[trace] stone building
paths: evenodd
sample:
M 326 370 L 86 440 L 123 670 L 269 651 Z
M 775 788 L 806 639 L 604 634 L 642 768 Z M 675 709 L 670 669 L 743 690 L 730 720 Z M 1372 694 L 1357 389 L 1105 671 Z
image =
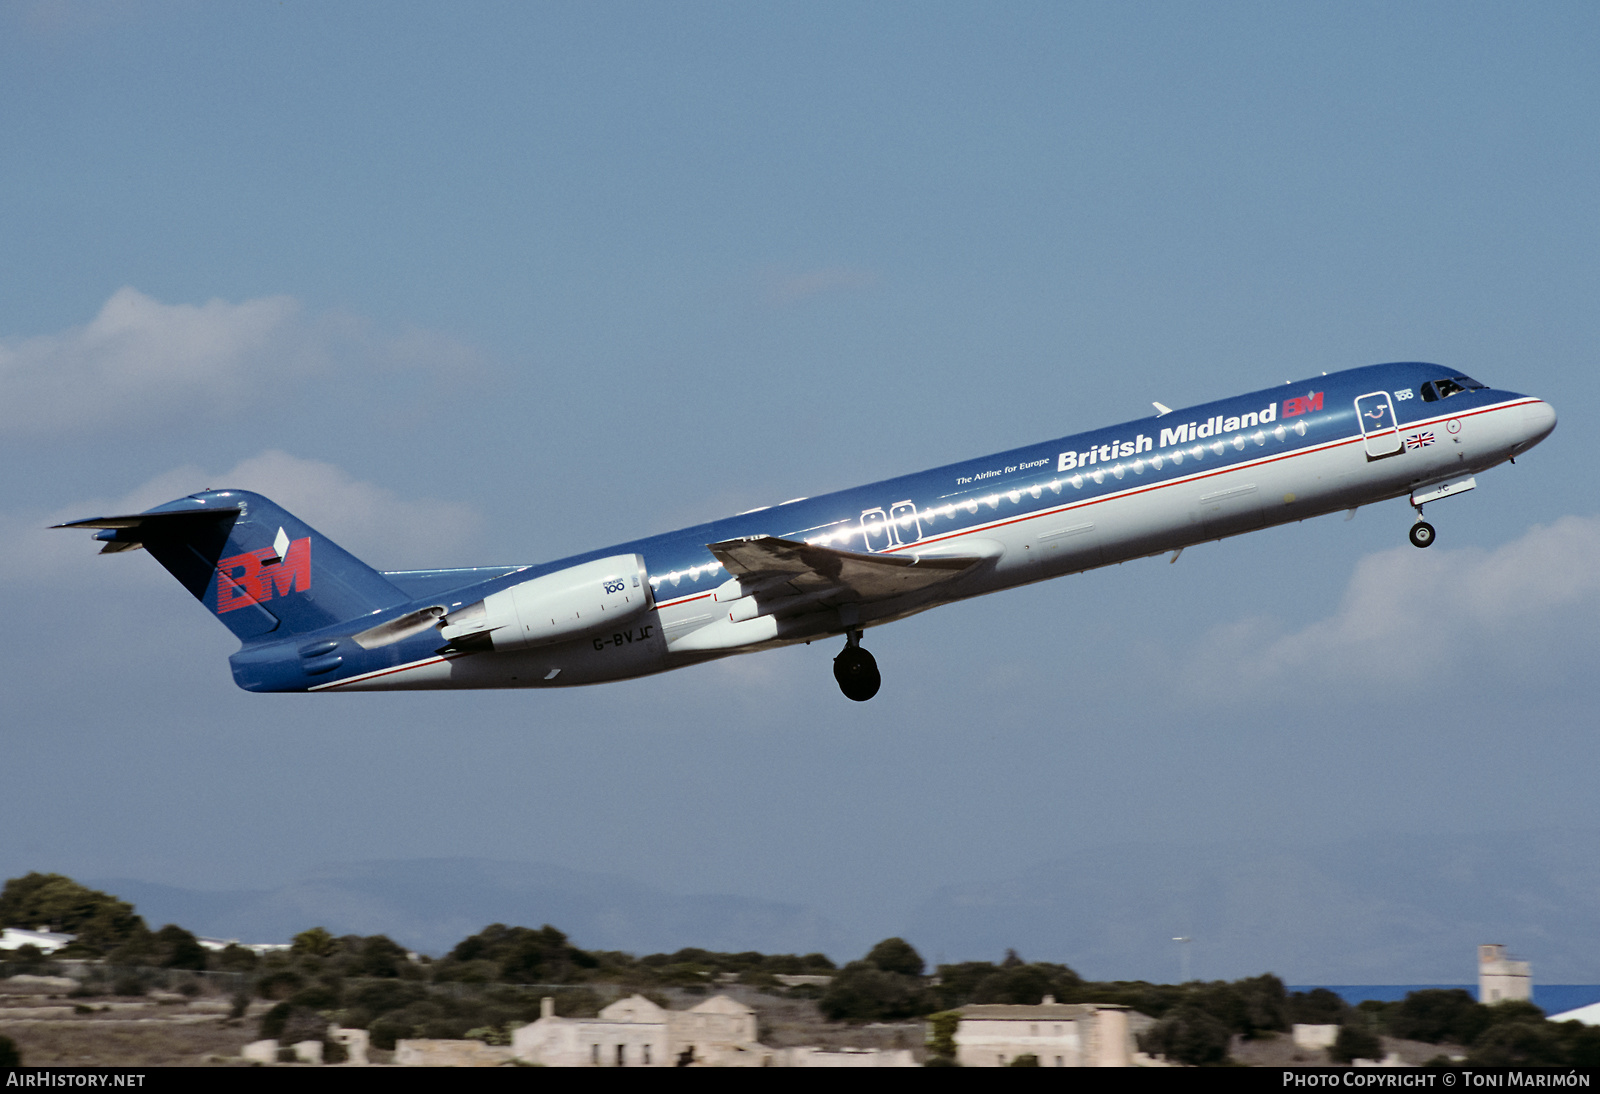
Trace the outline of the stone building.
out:
M 1137 1049 L 1134 1035 L 1153 1024 L 1153 1019 L 1115 1004 L 1057 1004 L 1050 995 L 1039 1005 L 970 1004 L 956 1009 L 961 1018 L 954 1036 L 958 1063 L 964 1066 L 1006 1066 L 1019 1057 L 1033 1055 L 1045 1067 L 1132 1066 Z
M 682 1012 L 665 1009 L 642 996 L 633 995 L 610 1004 L 595 1018 L 566 1018 L 555 1015 L 553 999 L 545 998 L 540 1019 L 513 1032 L 512 1048 L 515 1058 L 548 1066 L 594 1067 L 671 1066 L 689 1064 L 704 1066 L 761 1066 L 771 1063 L 771 1052 L 757 1042 L 758 1024 L 754 1010 L 720 994 Z
M 1479 1003 L 1489 1004 L 1511 1000 L 1532 1001 L 1531 969 L 1528 962 L 1511 960 L 1507 955 L 1505 946 L 1497 944 L 1479 945 Z

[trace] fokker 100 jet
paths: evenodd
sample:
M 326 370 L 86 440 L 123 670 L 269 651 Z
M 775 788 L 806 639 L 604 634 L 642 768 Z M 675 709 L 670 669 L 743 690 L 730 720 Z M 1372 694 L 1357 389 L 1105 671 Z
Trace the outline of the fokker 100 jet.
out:
M 861 640 L 864 631 L 949 602 L 1141 557 L 1180 552 L 1192 544 L 1404 496 L 1416 512 L 1409 540 L 1425 548 L 1435 539 L 1422 507 L 1475 487 L 1475 476 L 1530 449 L 1553 430 L 1557 417 L 1546 401 L 1487 386 L 1435 364 L 1396 363 L 1358 368 L 1174 412 L 1158 403 L 1151 417 L 822 496 L 806 498 L 540 565 L 379 572 L 264 497 L 241 490 L 206 490 L 137 514 L 81 520 L 58 527 L 95 529 L 105 553 L 145 548 L 242 641 L 230 664 L 239 687 L 264 692 L 567 686 L 638 677 L 726 656 L 833 637 L 845 640 L 832 669 L 845 696 L 864 702 L 880 689 L 880 672 Z

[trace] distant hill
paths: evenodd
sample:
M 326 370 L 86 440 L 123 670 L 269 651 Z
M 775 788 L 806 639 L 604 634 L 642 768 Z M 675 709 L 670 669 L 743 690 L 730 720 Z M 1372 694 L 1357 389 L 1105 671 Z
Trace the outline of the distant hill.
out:
M 1132 845 L 1075 851 L 1001 881 L 948 886 L 931 893 L 909 916 L 841 928 L 813 908 L 731 895 L 681 896 L 619 877 L 544 865 L 457 858 L 362 862 L 327 866 L 278 889 L 212 893 L 115 878 L 85 882 L 134 902 L 153 928 L 172 921 L 204 935 L 282 942 L 317 924 L 337 933 L 386 934 L 406 945 L 437 956 L 489 923 L 559 926 L 580 947 L 647 954 L 692 946 L 721 951 L 824 952 L 840 962 L 859 956 L 870 939 L 902 934 L 931 962 L 1000 958 L 1012 947 L 1026 959 L 1065 962 L 1089 978 L 1174 981 L 1182 974 L 1177 936 L 1190 936 L 1191 973 L 1199 979 L 1231 979 L 1271 971 L 1296 984 L 1417 984 L 1474 982 L 1476 944 L 1497 941 L 1532 963 L 1535 983 L 1600 983 L 1600 832 L 1562 830 L 1486 835 L 1365 837 L 1307 847 L 1242 842 L 1195 845 Z
M 996 960 L 1011 946 L 1025 958 L 1066 962 L 1087 977 L 1174 980 L 1180 976 L 1179 936 L 1190 937 L 1192 975 L 1201 979 L 1230 979 L 1271 970 L 1299 984 L 1459 983 L 1476 981 L 1475 945 L 1497 941 L 1531 962 L 1535 983 L 1600 983 L 1600 832 L 1562 830 L 1474 836 L 1397 836 L 1355 839 L 1306 848 L 1241 843 L 1188 846 L 1133 845 L 1073 852 L 1001 882 L 944 887 L 915 909 L 905 934 L 928 955 Z
M 329 865 L 277 889 L 258 891 L 199 891 L 122 878 L 95 879 L 84 882 L 132 902 L 153 928 L 172 921 L 198 934 L 254 942 L 285 942 L 298 932 L 320 924 L 336 934 L 384 934 L 421 952 L 440 955 L 493 921 L 525 926 L 556 925 L 584 949 L 616 949 L 635 953 L 670 952 L 689 945 L 719 951 L 812 952 L 838 949 L 837 930 L 816 911 L 801 906 L 728 895 L 675 895 L 622 878 L 546 865 L 451 858 L 364 862 Z

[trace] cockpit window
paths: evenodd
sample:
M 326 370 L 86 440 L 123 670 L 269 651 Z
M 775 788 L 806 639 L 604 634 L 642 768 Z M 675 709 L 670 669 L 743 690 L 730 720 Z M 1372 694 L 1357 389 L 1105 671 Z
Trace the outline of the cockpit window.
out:
M 1424 383 L 1420 389 L 1423 401 L 1430 402 L 1466 392 L 1484 389 L 1485 385 L 1467 376 L 1457 376 L 1451 379 L 1443 379 Z

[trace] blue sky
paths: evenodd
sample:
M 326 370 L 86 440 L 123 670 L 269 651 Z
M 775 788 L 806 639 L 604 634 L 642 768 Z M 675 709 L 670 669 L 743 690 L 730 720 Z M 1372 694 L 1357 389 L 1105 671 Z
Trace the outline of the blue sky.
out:
M 270 885 L 322 861 L 469 854 L 613 871 L 685 892 L 724 891 L 810 903 L 866 942 L 900 930 L 910 907 L 937 887 L 1010 875 L 1084 844 L 1600 826 L 1593 662 L 1600 605 L 1600 498 L 1580 462 L 1595 442 L 1600 16 L 1592 5 L 1306 4 L 1133 5 L 18 3 L 0 9 L 0 537 L 7 560 L 0 869 L 137 877 L 197 887 Z M 224 484 L 262 489 L 379 567 L 530 562 L 1070 432 L 1338 368 L 1396 359 L 1433 360 L 1555 403 L 1562 425 L 1530 456 L 1430 511 L 1441 541 L 1425 554 L 1406 546 L 1403 502 L 1309 522 L 951 607 L 874 633 L 885 691 L 862 707 L 839 699 L 820 646 L 745 658 L 640 682 L 558 693 L 259 698 L 233 689 L 225 661 L 233 640 L 142 554 L 97 559 L 87 539 L 42 526 Z

